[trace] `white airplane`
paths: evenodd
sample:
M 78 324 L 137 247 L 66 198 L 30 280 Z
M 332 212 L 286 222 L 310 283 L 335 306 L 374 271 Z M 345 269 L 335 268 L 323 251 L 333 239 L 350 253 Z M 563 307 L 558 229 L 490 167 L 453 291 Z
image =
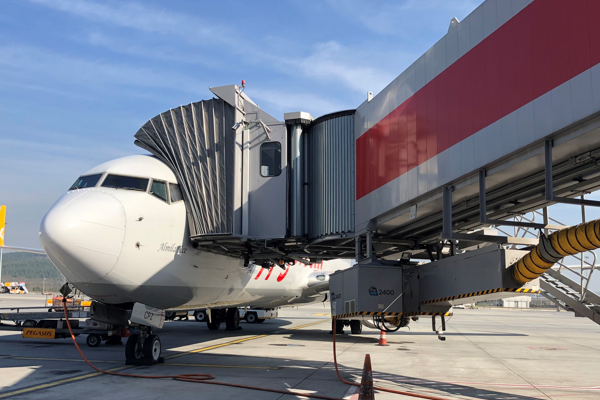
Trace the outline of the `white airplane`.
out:
M 156 362 L 160 356 L 160 339 L 151 333 L 151 327 L 161 327 L 165 310 L 194 310 L 205 308 L 209 311 L 209 328 L 218 330 L 220 321 L 225 321 L 228 329 L 237 329 L 239 321 L 238 307 L 272 308 L 325 301 L 329 287 L 329 273 L 350 267 L 349 261 L 337 260 L 308 265 L 300 263 L 263 268 L 255 263 L 245 267 L 243 260 L 207 252 L 193 248 L 189 236 L 185 206 L 175 175 L 166 165 L 153 156 L 135 155 L 110 161 L 93 168 L 80 176 L 73 185 L 49 210 L 40 225 L 40 241 L 44 251 L 72 285 L 101 304 L 131 309 L 140 306 L 143 322 L 147 322 L 148 327 L 142 327 L 140 334 L 131 336 L 127 343 L 126 352 L 128 362 L 147 361 Z

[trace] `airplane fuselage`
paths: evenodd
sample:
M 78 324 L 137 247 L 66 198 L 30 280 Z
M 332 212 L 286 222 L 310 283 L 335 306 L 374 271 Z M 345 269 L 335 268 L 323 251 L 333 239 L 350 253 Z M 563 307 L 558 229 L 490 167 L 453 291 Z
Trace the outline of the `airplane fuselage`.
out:
M 114 160 L 94 168 L 83 175 L 66 194 L 61 197 L 44 218 L 40 230 L 40 240 L 45 251 L 69 282 L 94 299 L 108 304 L 141 303 L 161 309 L 194 309 L 207 307 L 220 308 L 239 306 L 271 307 L 320 301 L 325 297 L 309 287 L 309 280 L 319 274 L 326 275 L 328 271 L 347 268 L 349 264 L 344 261 L 331 261 L 308 266 L 298 263 L 264 270 L 259 264 L 245 267 L 242 259 L 207 252 L 193 248 L 189 238 L 185 205 L 176 186 L 177 182 L 171 170 L 156 158 L 140 155 Z

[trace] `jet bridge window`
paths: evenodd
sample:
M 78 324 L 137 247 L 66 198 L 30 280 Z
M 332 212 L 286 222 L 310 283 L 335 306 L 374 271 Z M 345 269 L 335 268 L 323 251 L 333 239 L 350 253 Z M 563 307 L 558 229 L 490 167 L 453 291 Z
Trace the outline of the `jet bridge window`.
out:
M 150 195 L 151 194 L 166 202 L 168 202 L 167 187 L 165 182 L 153 180 L 150 191 Z
M 103 174 L 93 174 L 95 175 L 82 176 L 78 178 L 75 182 L 70 188 L 69 190 L 72 190 L 92 187 L 96 186 L 102 175 Z
M 260 170 L 261 176 L 266 177 L 278 176 L 281 172 L 281 144 L 278 142 L 268 142 L 261 145 L 260 158 Z
M 110 188 L 143 191 L 145 192 L 147 190 L 149 179 L 145 178 L 141 178 L 109 174 L 105 179 L 101 186 Z
M 173 203 L 178 202 L 183 200 L 182 194 L 180 188 L 178 184 L 169 183 L 171 203 Z

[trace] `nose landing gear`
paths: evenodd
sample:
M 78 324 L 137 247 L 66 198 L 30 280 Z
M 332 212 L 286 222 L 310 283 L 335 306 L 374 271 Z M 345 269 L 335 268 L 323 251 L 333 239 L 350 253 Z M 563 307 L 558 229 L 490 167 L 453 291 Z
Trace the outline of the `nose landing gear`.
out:
M 128 338 L 125 349 L 126 357 L 126 365 L 142 365 L 146 366 L 153 365 L 157 363 L 163 363 L 164 359 L 161 355 L 162 346 L 159 336 L 152 334 L 150 327 L 140 327 L 140 333 L 133 334 Z

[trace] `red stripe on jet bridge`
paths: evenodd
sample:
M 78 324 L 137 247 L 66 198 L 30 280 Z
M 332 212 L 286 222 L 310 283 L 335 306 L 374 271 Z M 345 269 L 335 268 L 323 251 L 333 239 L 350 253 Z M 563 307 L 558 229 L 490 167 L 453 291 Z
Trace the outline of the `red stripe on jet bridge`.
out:
M 569 80 L 600 62 L 600 24 L 596 23 L 600 12 L 600 0 L 535 0 L 431 81 L 356 140 L 356 194 L 359 199 L 482 129 Z

